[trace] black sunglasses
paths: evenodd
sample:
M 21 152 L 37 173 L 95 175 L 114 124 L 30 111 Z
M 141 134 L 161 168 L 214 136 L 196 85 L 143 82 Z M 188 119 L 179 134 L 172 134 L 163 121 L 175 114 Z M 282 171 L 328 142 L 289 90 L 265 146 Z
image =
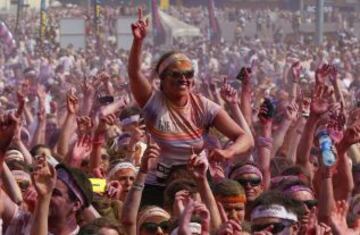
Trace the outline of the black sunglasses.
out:
M 287 221 L 282 221 L 284 222 L 272 223 L 262 224 L 256 225 L 252 225 L 251 227 L 251 231 L 254 232 L 259 232 L 264 230 L 271 226 L 272 226 L 271 232 L 272 234 L 276 234 L 281 232 L 286 228 L 292 225 L 294 223 Z
M 261 179 L 259 178 L 254 178 L 250 179 L 237 179 L 236 181 L 243 186 L 244 186 L 248 184 L 249 184 L 253 187 L 257 186 L 261 184 Z
M 158 229 L 159 226 L 164 232 L 168 232 L 170 226 L 169 221 L 164 221 L 160 223 L 159 224 L 150 222 L 145 222 L 141 225 L 140 230 L 144 229 L 146 232 L 151 233 L 156 233 Z
M 313 207 L 314 207 L 318 205 L 318 200 L 305 200 L 307 201 L 302 201 L 306 206 L 310 211 Z
M 189 70 L 185 71 L 169 71 L 165 73 L 165 75 L 173 78 L 178 79 L 182 78 L 183 76 L 187 79 L 192 79 L 194 76 L 194 70 Z
M 28 181 L 18 181 L 17 183 L 20 188 L 22 191 L 26 191 L 30 185 L 30 182 Z

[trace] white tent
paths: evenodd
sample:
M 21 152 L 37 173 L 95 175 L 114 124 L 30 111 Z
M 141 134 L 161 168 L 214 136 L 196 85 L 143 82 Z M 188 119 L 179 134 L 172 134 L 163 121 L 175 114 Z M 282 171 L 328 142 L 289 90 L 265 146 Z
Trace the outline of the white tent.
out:
M 163 12 L 164 11 L 159 11 L 159 13 L 161 21 L 166 29 L 171 31 L 171 36 L 175 38 L 180 37 L 194 37 L 201 36 L 201 34 L 200 29 L 192 25 L 186 24 L 188 23 L 183 22 L 176 18 Z
M 159 9 L 159 14 L 160 20 L 166 32 L 166 44 L 171 45 L 174 38 L 188 38 L 201 36 L 201 34 L 200 29 L 192 25 L 190 25 L 160 10 Z M 151 15 L 148 15 L 150 22 L 151 22 Z M 152 30 L 151 27 L 151 23 L 150 25 L 150 31 Z

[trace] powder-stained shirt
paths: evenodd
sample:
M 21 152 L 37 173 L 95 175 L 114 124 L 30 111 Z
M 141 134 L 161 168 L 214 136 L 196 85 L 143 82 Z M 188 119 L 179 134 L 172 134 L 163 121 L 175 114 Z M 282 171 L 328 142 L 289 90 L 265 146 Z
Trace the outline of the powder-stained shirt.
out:
M 191 155 L 193 147 L 196 152 L 200 152 L 203 148 L 209 127 L 213 125 L 213 121 L 221 108 L 219 105 L 200 95 L 195 94 L 191 94 L 187 104 L 183 107 L 177 107 L 170 103 L 161 91 L 154 91 L 152 95 L 143 108 L 144 119 L 147 127 L 150 132 L 152 137 L 161 149 L 159 163 L 169 167 L 179 165 L 186 165 L 187 161 Z M 156 177 L 156 169 L 154 169 L 148 174 L 147 184 L 158 184 Z

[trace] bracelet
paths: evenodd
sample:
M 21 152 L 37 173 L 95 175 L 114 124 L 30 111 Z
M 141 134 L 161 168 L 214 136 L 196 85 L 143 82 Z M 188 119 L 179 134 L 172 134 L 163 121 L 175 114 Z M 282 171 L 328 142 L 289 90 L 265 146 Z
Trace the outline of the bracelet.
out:
M 143 184 L 133 183 L 132 188 L 133 189 L 137 191 L 142 191 L 144 187 L 144 185 Z

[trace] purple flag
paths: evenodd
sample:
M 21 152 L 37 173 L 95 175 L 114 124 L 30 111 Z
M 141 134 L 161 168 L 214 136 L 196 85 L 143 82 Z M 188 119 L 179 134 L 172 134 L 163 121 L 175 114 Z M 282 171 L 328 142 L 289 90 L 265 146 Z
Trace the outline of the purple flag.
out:
M 217 19 L 215 13 L 215 5 L 214 0 L 208 0 L 208 4 L 209 20 L 209 33 L 210 41 L 215 44 L 220 42 L 221 40 L 221 32 L 218 20 Z

